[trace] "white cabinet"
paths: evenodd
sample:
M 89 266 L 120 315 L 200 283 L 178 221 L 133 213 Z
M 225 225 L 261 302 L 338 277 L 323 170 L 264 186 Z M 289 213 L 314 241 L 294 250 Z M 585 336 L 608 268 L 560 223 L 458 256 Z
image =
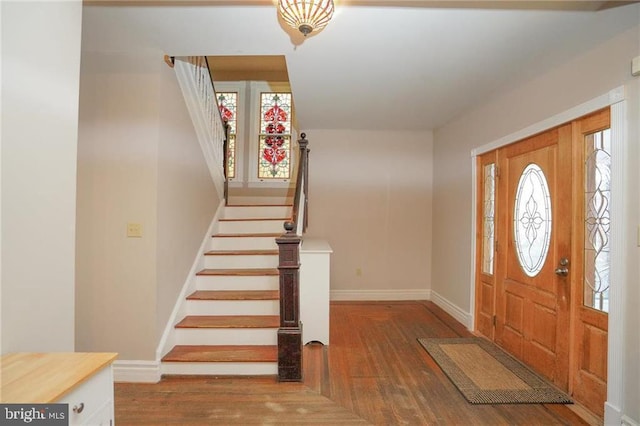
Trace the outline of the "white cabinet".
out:
M 56 402 L 61 403 L 67 403 L 69 408 L 69 425 L 109 426 L 113 424 L 114 414 L 113 389 L 113 379 L 111 366 L 102 369 L 90 377 L 76 388 Z
M 329 312 L 330 290 L 330 256 L 333 251 L 327 242 L 323 240 L 309 239 L 305 238 L 300 249 L 300 313 L 303 326 L 303 344 L 315 341 L 329 345 Z
M 106 426 L 114 426 L 114 396 L 112 362 L 118 354 L 112 353 L 13 353 L 2 356 L 0 363 L 0 373 L 2 380 L 0 391 L 0 403 L 35 404 L 61 403 L 68 404 L 68 413 L 69 425 Z

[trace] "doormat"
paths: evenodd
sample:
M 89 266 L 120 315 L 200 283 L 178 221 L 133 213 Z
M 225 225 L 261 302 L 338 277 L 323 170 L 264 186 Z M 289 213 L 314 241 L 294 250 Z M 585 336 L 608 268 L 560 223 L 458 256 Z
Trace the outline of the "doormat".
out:
M 473 404 L 519 404 L 534 403 L 557 404 L 569 404 L 574 403 L 568 396 L 546 380 L 492 343 L 482 338 L 473 337 L 469 338 L 423 338 L 417 340 L 439 365 L 443 371 L 468 401 Z

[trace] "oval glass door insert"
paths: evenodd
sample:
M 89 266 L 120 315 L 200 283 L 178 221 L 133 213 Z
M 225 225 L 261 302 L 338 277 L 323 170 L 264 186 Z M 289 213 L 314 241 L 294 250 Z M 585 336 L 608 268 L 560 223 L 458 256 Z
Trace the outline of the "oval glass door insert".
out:
M 530 277 L 536 276 L 542 269 L 549 249 L 551 233 L 552 218 L 550 192 L 544 172 L 538 165 L 532 163 L 525 168 L 519 180 L 516 194 L 514 210 L 514 229 L 516 253 L 522 270 Z

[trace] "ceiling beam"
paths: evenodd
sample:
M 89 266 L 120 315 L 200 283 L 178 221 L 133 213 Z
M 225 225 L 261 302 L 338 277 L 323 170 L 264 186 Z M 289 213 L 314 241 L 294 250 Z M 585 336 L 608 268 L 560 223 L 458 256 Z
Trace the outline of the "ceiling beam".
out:
M 337 7 L 344 6 L 402 7 L 439 8 L 474 9 L 532 10 L 596 11 L 640 2 L 640 0 L 556 0 L 462 0 L 334 0 Z M 84 4 L 91 5 L 144 6 L 185 6 L 189 5 L 200 6 L 274 6 L 278 0 L 84 0 Z

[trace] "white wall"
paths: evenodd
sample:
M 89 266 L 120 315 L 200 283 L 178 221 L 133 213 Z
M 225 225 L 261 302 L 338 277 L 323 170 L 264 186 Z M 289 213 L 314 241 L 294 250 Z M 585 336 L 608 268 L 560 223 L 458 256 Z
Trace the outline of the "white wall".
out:
M 157 345 L 179 291 L 186 279 L 219 200 L 208 171 L 174 74 L 163 61 L 162 51 L 103 54 L 82 52 L 78 162 L 78 179 L 76 348 L 82 351 L 117 351 L 121 360 L 154 360 Z M 127 222 L 142 224 L 143 238 L 126 237 Z
M 389 132 L 329 130 L 307 130 L 310 151 L 309 190 L 309 227 L 307 232 L 308 238 L 320 238 L 328 241 L 334 251 L 331 260 L 331 290 L 333 299 L 426 299 L 430 288 L 431 265 L 432 165 L 432 132 Z
M 84 52 L 82 57 L 78 157 L 77 262 L 76 348 L 80 351 L 111 351 L 120 353 L 120 359 L 153 359 L 155 353 L 156 275 L 158 140 L 159 128 L 159 65 L 153 56 L 133 55 L 95 55 Z M 129 222 L 142 224 L 143 238 L 127 238 L 126 231 Z
M 433 290 L 463 311 L 470 312 L 470 296 L 473 286 L 471 279 L 471 243 L 472 203 L 471 150 L 550 117 L 603 94 L 616 87 L 626 84 L 630 105 L 640 102 L 637 85 L 630 75 L 630 60 L 640 53 L 639 30 L 637 24 L 632 30 L 628 30 L 593 48 L 585 54 L 568 59 L 564 64 L 524 84 L 494 98 L 436 131 L 434 147 L 434 220 Z M 636 297 L 626 299 L 626 346 L 624 352 L 636 354 L 636 358 L 625 361 L 624 412 L 637 422 L 640 418 L 639 368 L 637 362 L 639 336 L 637 331 L 638 317 L 637 276 L 638 251 L 634 240 L 627 243 L 631 259 L 629 275 L 632 279 L 627 285 Z M 636 111 L 630 122 L 629 199 L 638 199 L 637 187 L 639 158 L 636 146 L 638 142 L 638 116 Z M 638 207 L 637 202 L 629 208 L 627 221 L 624 225 L 628 230 L 627 235 L 637 235 Z M 640 14 L 638 5 L 626 6 L 628 11 L 627 19 L 639 20 Z
M 156 337 L 160 338 L 180 291 L 185 281 L 218 205 L 220 197 L 216 192 L 181 91 L 173 70 L 163 64 L 160 68 L 160 88 L 159 119 L 160 126 L 158 150 L 157 227 L 157 311 Z
M 23 351 L 74 351 L 74 292 L 76 164 L 82 1 L 61 1 L 57 2 L 3 2 L 2 11 L 2 180 L 2 352 Z

